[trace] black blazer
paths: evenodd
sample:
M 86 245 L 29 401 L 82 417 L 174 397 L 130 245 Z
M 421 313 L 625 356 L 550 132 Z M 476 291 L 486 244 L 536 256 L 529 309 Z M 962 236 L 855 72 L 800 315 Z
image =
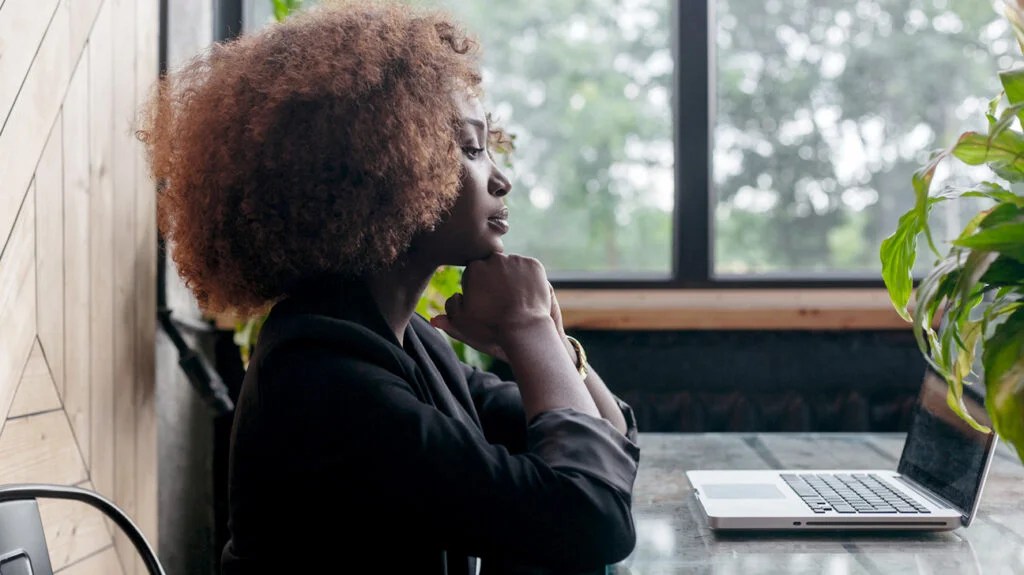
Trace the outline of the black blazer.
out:
M 596 569 L 626 557 L 635 544 L 630 497 L 640 454 L 631 409 L 620 402 L 631 428 L 626 438 L 605 421 L 568 408 L 545 412 L 526 422 L 517 386 L 460 362 L 443 335 L 416 315 L 399 344 L 364 286 L 327 280 L 275 304 L 263 327 L 241 390 L 232 429 L 229 480 L 231 539 L 221 555 L 225 575 L 257 573 L 359 573 L 474 574 L 480 557 L 482 573 L 575 572 Z

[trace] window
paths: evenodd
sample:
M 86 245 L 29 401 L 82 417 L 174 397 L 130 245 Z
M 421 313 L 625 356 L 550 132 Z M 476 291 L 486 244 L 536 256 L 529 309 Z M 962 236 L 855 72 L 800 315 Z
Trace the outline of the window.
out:
M 647 280 L 664 285 L 706 285 L 744 280 L 772 280 L 799 284 L 860 281 L 879 283 L 878 247 L 912 203 L 911 174 L 926 161 L 930 150 L 951 144 L 962 130 L 983 128 L 986 102 L 1000 90 L 995 72 L 1017 48 L 1003 19 L 987 2 L 942 0 L 718 0 L 710 2 L 659 0 L 590 0 L 499 3 L 477 0 L 447 3 L 483 40 L 488 104 L 518 138 L 512 173 L 518 189 L 509 198 L 515 229 L 506 242 L 510 249 L 541 257 L 555 278 L 583 280 Z M 951 232 L 961 228 L 959 205 L 950 204 L 935 211 Z M 937 186 L 969 173 L 967 168 L 949 163 L 936 179 Z
M 410 0 L 444 7 L 460 18 L 483 43 L 485 104 L 515 139 L 517 150 L 510 158 L 512 230 L 505 242 L 510 250 L 539 257 L 561 287 L 881 284 L 877 248 L 912 202 L 911 174 L 926 161 L 931 150 L 951 144 L 961 131 L 984 128 L 987 101 L 999 92 L 996 70 L 1009 66 L 1017 47 L 1006 23 L 990 3 L 965 0 L 536 0 L 513 2 L 482 0 Z M 938 224 L 955 234 L 973 208 L 954 201 L 934 210 Z M 937 174 L 935 188 L 971 174 L 971 169 L 949 162 Z M 932 262 L 919 258 L 922 271 Z
M 1017 49 L 1001 16 L 986 2 L 943 0 L 729 0 L 715 3 L 716 88 L 713 156 L 714 270 L 717 274 L 782 273 L 807 276 L 842 273 L 879 277 L 878 249 L 881 241 L 895 229 L 898 217 L 912 205 L 911 174 L 927 162 L 929 150 L 950 145 L 966 129 L 984 129 L 986 102 L 1000 91 L 996 72 L 1002 56 Z M 937 213 L 954 233 L 962 227 L 956 205 Z M 969 173 L 963 168 L 946 177 Z

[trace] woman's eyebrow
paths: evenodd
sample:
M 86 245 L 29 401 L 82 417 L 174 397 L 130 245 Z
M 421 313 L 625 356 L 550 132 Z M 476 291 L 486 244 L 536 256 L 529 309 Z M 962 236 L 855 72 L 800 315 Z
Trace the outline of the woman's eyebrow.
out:
M 472 118 L 465 118 L 463 120 L 469 124 L 479 127 L 482 130 L 486 131 L 486 124 L 482 121 L 478 119 Z

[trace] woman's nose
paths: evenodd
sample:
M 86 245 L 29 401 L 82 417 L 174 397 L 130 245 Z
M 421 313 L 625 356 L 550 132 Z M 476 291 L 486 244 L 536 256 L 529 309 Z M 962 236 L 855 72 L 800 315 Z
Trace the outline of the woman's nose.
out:
M 496 197 L 502 197 L 511 192 L 512 186 L 511 182 L 499 168 L 492 163 L 493 169 L 489 184 L 489 192 Z

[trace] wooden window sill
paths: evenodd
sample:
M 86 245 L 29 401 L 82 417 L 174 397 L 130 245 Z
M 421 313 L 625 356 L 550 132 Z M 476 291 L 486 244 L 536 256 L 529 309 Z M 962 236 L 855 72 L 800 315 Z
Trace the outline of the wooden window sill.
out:
M 884 289 L 740 289 L 718 290 L 593 290 L 568 289 L 558 290 L 557 295 L 566 328 L 608 330 L 905 330 L 911 327 L 895 311 Z

